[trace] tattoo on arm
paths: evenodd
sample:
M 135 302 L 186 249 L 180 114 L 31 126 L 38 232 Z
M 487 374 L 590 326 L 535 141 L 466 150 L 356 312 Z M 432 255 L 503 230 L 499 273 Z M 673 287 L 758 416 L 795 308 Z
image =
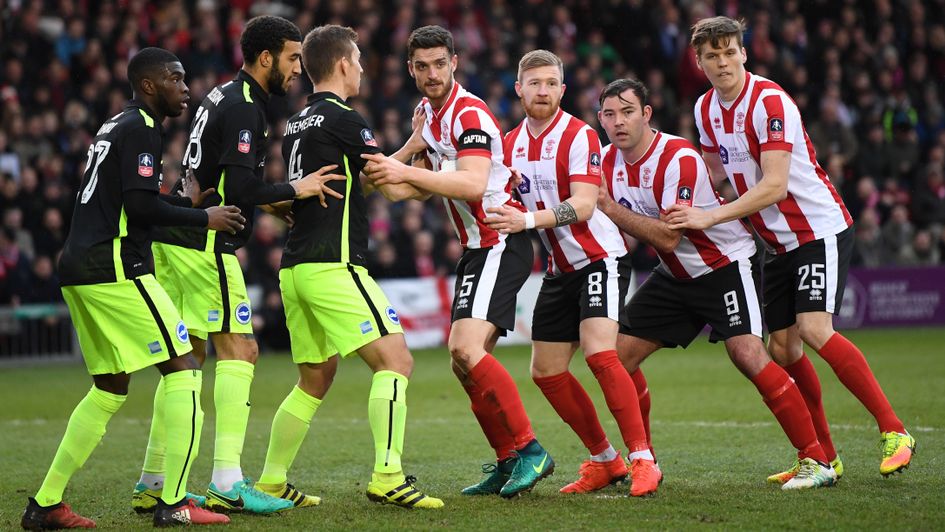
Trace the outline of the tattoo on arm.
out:
M 565 201 L 552 208 L 552 212 L 554 213 L 556 221 L 555 226 L 558 227 L 568 225 L 576 222 L 578 218 L 575 210 L 569 203 Z

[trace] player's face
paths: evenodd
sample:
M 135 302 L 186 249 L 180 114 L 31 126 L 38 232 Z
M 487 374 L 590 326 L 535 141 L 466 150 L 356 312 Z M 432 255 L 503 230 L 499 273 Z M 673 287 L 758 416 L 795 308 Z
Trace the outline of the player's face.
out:
M 456 68 L 458 59 L 456 55 L 450 56 L 447 47 L 436 47 L 438 48 L 421 49 L 415 50 L 408 64 L 409 73 L 415 80 L 418 90 L 426 97 L 433 101 L 441 100 L 447 96 L 453 85 L 453 74 Z
M 166 63 L 166 69 L 161 78 L 156 85 L 157 107 L 156 111 L 166 116 L 173 117 L 180 116 L 187 108 L 188 102 L 190 98 L 189 93 L 189 89 L 184 81 L 185 73 L 184 69 L 180 62 Z
M 745 49 L 739 45 L 735 38 L 729 38 L 727 42 L 720 41 L 718 46 L 712 46 L 711 42 L 703 44 L 698 50 L 697 61 L 698 66 L 706 75 L 712 85 L 721 93 L 729 93 L 743 81 L 745 75 L 744 65 L 747 60 L 747 55 Z
M 556 66 L 544 66 L 530 69 L 522 73 L 522 79 L 516 82 L 516 91 L 522 103 L 528 117 L 538 120 L 545 120 L 555 115 L 560 107 L 560 102 L 565 89 L 561 79 L 561 70 Z
M 359 92 L 363 70 L 360 61 L 361 53 L 357 45 L 352 42 L 352 51 L 350 55 L 347 59 L 346 88 L 351 96 L 357 95 Z
M 598 117 L 609 139 L 620 150 L 633 150 L 640 143 L 645 131 L 649 128 L 649 121 L 652 111 L 650 106 L 641 106 L 639 100 L 633 90 L 628 89 L 617 96 L 612 96 L 605 99 L 599 112 Z
M 300 76 L 302 71 L 301 62 L 301 43 L 297 41 L 286 40 L 284 44 L 282 52 L 275 58 L 269 74 L 268 83 L 270 93 L 277 95 L 284 96 L 293 82 Z

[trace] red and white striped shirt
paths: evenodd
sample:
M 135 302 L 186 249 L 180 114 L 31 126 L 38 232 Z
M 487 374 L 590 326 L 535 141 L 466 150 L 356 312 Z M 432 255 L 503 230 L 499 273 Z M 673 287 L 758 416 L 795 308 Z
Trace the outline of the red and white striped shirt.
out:
M 434 110 L 426 97 L 417 106 L 426 111 L 426 120 L 421 134 L 432 151 L 429 155 L 435 171 L 453 171 L 458 158 L 466 156 L 483 156 L 491 159 L 491 167 L 484 196 L 481 201 L 472 201 L 444 198 L 449 216 L 461 244 L 468 249 L 485 248 L 493 246 L 504 240 L 505 236 L 489 228 L 484 222 L 486 208 L 509 204 L 522 210 L 522 205 L 512 199 L 510 192 L 510 172 L 503 162 L 503 138 L 497 120 L 482 100 L 464 89 L 459 83 L 454 81 L 449 97 L 442 108 Z
M 723 106 L 715 90 L 711 89 L 698 100 L 695 106 L 695 116 L 703 151 L 718 153 L 730 181 L 740 196 L 762 179 L 761 153 L 768 150 L 783 150 L 791 153 L 791 157 L 786 198 L 748 217 L 759 235 L 774 252 L 780 254 L 794 249 L 808 242 L 837 234 L 852 225 L 852 219 L 839 195 L 816 160 L 815 151 L 803 125 L 797 106 L 782 88 L 770 80 L 746 72 L 746 81 L 742 91 L 730 106 Z
M 533 211 L 552 208 L 571 197 L 571 182 L 582 182 L 599 186 L 601 182 L 601 162 L 600 143 L 597 133 L 584 122 L 559 109 L 557 114 L 541 134 L 533 137 L 524 121 L 505 137 L 505 164 L 520 171 L 523 181 L 518 187 L 519 196 L 527 209 Z M 549 273 L 571 272 L 582 268 L 595 261 L 608 257 L 618 258 L 628 251 L 619 230 L 608 217 L 596 209 L 589 220 L 564 226 L 539 230 L 540 237 L 551 258 L 548 267 Z
M 603 149 L 603 170 L 610 194 L 617 202 L 639 214 L 658 219 L 662 213 L 676 203 L 709 210 L 721 207 L 721 201 L 712 186 L 704 161 L 689 141 L 657 131 L 654 138 L 644 155 L 634 163 L 625 162 L 622 152 L 611 144 Z M 673 253 L 659 253 L 662 267 L 676 279 L 696 278 L 739 260 L 750 258 L 756 250 L 753 238 L 744 225 L 738 221 L 731 221 L 703 230 L 686 230 Z

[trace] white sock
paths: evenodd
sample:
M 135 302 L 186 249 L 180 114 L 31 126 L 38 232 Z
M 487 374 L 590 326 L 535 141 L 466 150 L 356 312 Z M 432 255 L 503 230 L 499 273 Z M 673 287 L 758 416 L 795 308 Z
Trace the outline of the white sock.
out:
M 165 478 L 163 474 L 156 474 L 146 473 L 142 472 L 139 483 L 144 484 L 148 489 L 155 490 L 162 490 L 164 483 L 164 478 Z
M 232 468 L 228 469 L 214 469 L 212 475 L 212 482 L 219 491 L 226 492 L 232 490 L 235 483 L 243 480 L 241 468 Z
M 609 462 L 615 459 L 618 455 L 616 451 L 612 446 L 613 445 L 608 445 L 608 448 L 602 452 L 596 455 L 591 455 L 591 461 L 598 462 Z
M 628 460 L 631 461 L 637 459 L 642 459 L 651 461 L 655 461 L 653 456 L 649 449 L 646 450 L 633 452 L 628 454 Z

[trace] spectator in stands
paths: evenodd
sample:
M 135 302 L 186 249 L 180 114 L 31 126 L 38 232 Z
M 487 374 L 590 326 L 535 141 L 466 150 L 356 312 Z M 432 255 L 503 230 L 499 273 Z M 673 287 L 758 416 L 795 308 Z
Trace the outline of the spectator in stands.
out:
M 925 170 L 925 178 L 923 182 L 918 188 L 913 199 L 913 214 L 917 225 L 924 228 L 932 224 L 945 225 L 945 177 L 943 167 L 939 164 L 930 164 Z
M 925 266 L 934 265 L 939 263 L 939 252 L 933 239 L 932 232 L 928 229 L 923 229 L 916 232 L 911 245 L 904 246 L 899 255 L 897 263 L 903 266 Z
M 915 230 L 913 224 L 910 222 L 907 207 L 898 205 L 893 208 L 889 219 L 882 229 L 882 238 L 884 249 L 883 263 L 893 263 L 901 254 L 903 249 L 909 246 L 912 241 Z

